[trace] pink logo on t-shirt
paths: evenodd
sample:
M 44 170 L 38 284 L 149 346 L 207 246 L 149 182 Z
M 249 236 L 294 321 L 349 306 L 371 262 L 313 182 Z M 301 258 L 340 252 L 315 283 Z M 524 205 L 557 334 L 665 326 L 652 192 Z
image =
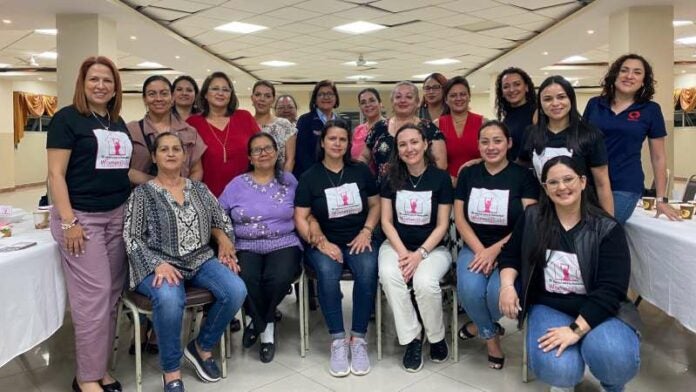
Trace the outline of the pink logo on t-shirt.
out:
M 121 145 L 119 140 L 117 139 L 110 139 L 110 143 L 112 148 L 112 155 L 116 155 L 116 156 L 120 155 L 124 155 L 124 152 L 121 151 Z
M 344 206 L 349 204 L 349 197 L 346 191 L 341 194 L 342 201 Z
M 415 213 L 417 212 L 417 208 L 418 202 L 416 199 L 411 199 L 410 202 L 411 213 Z
M 628 113 L 627 117 L 629 121 L 638 121 L 641 115 L 640 111 L 633 111 Z

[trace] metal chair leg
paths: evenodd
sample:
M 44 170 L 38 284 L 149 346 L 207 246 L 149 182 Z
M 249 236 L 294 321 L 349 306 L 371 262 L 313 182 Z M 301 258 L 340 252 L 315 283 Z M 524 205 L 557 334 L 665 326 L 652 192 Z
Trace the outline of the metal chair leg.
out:
M 111 370 L 114 371 L 116 367 L 118 350 L 119 342 L 120 328 L 121 320 L 123 312 L 123 303 L 120 299 L 117 303 L 117 314 L 115 332 L 114 339 L 112 345 Z
M 220 343 L 220 361 L 222 369 L 221 370 L 221 375 L 223 379 L 227 377 L 228 371 L 227 367 L 226 338 L 223 333 L 223 336 L 221 336 Z
M 223 337 L 225 340 L 225 357 L 227 358 L 231 358 L 232 354 L 231 353 L 231 348 L 232 344 L 231 339 L 232 339 L 231 326 L 228 324 L 225 329 L 225 331 Z
M 375 304 L 375 311 L 376 325 L 375 325 L 377 337 L 377 359 L 382 361 L 382 320 L 381 297 L 381 286 L 379 281 L 377 285 L 377 290 Z
M 142 363 L 141 340 L 141 330 L 140 319 L 138 309 L 134 304 L 124 300 L 124 304 L 128 307 L 130 311 L 133 316 L 134 332 L 135 336 L 135 355 L 136 359 L 135 368 L 136 375 L 135 379 L 136 387 L 136 392 L 142 392 Z
M 306 351 L 307 349 L 306 344 L 307 340 L 306 333 L 307 335 L 305 320 L 305 315 L 307 311 L 305 299 L 305 286 L 304 288 L 305 276 L 304 269 L 303 269 L 300 276 L 299 281 L 299 292 L 298 296 L 299 318 L 300 342 L 300 355 L 303 359 L 306 355 Z
M 523 328 L 521 332 L 523 333 L 523 341 L 522 364 L 522 382 L 527 383 L 530 381 L 528 365 L 527 339 L 527 325 L 526 319 L 523 323 Z
M 309 311 L 309 301 L 308 288 L 309 278 L 305 273 L 302 283 L 304 287 L 302 288 L 303 294 L 303 300 L 305 307 L 303 323 L 304 323 L 305 343 L 305 350 L 308 351 L 310 350 L 309 335 L 309 319 L 308 315 Z
M 452 345 L 453 349 L 452 352 L 452 358 L 453 362 L 457 363 L 459 359 L 458 346 L 458 317 L 457 319 L 458 311 L 458 302 L 456 290 L 456 285 L 452 289 L 452 312 L 451 325 Z

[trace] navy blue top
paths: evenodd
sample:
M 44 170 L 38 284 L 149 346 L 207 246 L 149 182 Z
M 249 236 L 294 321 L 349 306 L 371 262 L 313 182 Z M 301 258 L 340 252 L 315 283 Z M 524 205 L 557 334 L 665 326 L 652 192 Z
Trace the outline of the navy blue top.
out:
M 507 109 L 503 122 L 508 128 L 513 142 L 512 146 L 508 151 L 507 157 L 509 161 L 513 162 L 517 159 L 520 150 L 525 139 L 524 134 L 525 130 L 532 122 L 534 111 L 534 106 L 531 102 L 527 102 L 519 107 L 511 107 Z
M 644 140 L 648 137 L 653 139 L 667 136 L 664 119 L 659 104 L 652 101 L 641 103 L 634 103 L 622 112 L 615 114 L 611 109 L 610 103 L 603 97 L 594 97 L 588 102 L 583 116 L 584 120 L 600 129 L 603 134 L 608 156 L 608 167 L 612 190 L 642 193 L 644 186 L 644 175 L 641 163 L 641 151 Z
M 296 125 L 297 131 L 295 161 L 295 165 L 293 171 L 294 176 L 299 179 L 304 172 L 305 172 L 317 162 L 317 154 L 320 135 L 325 123 L 321 119 L 317 111 L 311 111 L 300 116 Z M 343 117 L 338 112 L 333 112 L 333 119 L 339 118 L 345 121 L 348 125 L 349 131 L 351 125 L 349 120 Z M 346 153 L 350 154 L 350 147 Z

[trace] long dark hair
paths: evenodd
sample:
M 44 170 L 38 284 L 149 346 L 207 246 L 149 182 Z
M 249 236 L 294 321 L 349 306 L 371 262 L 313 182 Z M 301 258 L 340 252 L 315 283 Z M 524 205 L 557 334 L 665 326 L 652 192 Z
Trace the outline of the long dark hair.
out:
M 530 76 L 522 69 L 515 67 L 509 67 L 504 70 L 497 76 L 496 83 L 496 100 L 495 104 L 496 112 L 496 116 L 498 120 L 503 120 L 507 113 L 511 108 L 510 103 L 503 97 L 502 80 L 506 75 L 513 74 L 518 74 L 526 85 L 528 90 L 525 94 L 525 99 L 532 107 L 532 113 L 537 105 L 536 101 L 534 85 Z
M 443 90 L 448 81 L 447 77 L 440 73 L 436 72 L 427 76 L 423 81 L 423 86 L 428 80 L 432 79 L 436 80 L 441 86 Z M 427 103 L 425 100 L 425 92 L 424 90 L 420 106 L 418 107 L 422 109 L 427 108 Z M 444 104 L 444 93 L 442 96 L 442 104 Z
M 317 107 L 316 102 L 318 93 L 320 88 L 325 87 L 331 87 L 332 91 L 335 96 L 335 103 L 333 107 L 335 109 L 339 107 L 340 101 L 338 93 L 337 88 L 334 82 L 330 80 L 322 80 L 315 85 L 311 95 L 310 100 L 309 106 L 312 113 L 316 112 Z
M 403 131 L 411 129 L 413 130 L 417 130 L 426 145 L 426 149 L 424 153 L 424 157 L 426 168 L 434 163 L 435 161 L 432 155 L 429 143 L 424 130 L 416 124 L 408 123 L 400 127 L 397 131 L 394 137 L 394 146 L 390 157 L 388 171 L 388 176 L 387 180 L 392 191 L 396 192 L 397 191 L 404 188 L 406 182 L 410 176 L 406 164 L 400 159 L 398 151 L 398 137 Z
M 456 85 L 461 85 L 465 87 L 470 97 L 471 97 L 471 91 L 470 86 L 466 78 L 462 76 L 455 76 L 447 81 L 446 85 L 443 88 L 443 110 L 442 114 L 447 115 L 451 113 L 450 109 L 446 102 L 447 96 L 451 89 Z M 469 102 L 470 105 L 470 99 Z
M 613 102 L 615 95 L 615 83 L 624 62 L 630 59 L 639 60 L 643 65 L 645 71 L 644 76 L 643 84 L 640 88 L 634 95 L 634 101 L 638 103 L 642 103 L 650 101 L 653 97 L 655 93 L 655 81 L 652 67 L 646 59 L 640 55 L 632 53 L 621 56 L 614 61 L 610 67 L 602 82 L 603 89 L 601 95 L 607 98 L 608 102 Z
M 262 132 L 258 132 L 250 137 L 247 144 L 247 152 L 248 156 L 251 156 L 252 143 L 256 140 L 262 138 L 266 138 L 271 141 L 271 143 L 276 153 L 278 152 L 278 146 L 276 141 L 274 137 L 268 133 Z M 277 182 L 282 185 L 286 185 L 283 180 L 283 167 L 280 160 L 276 159 L 274 170 L 274 176 Z M 250 161 L 246 172 L 250 172 L 254 170 L 254 166 Z
M 543 91 L 548 87 L 554 84 L 560 85 L 570 100 L 569 123 L 567 141 L 566 147 L 573 150 L 574 153 L 580 155 L 584 148 L 594 142 L 595 133 L 591 132 L 587 124 L 582 120 L 577 108 L 577 99 L 573 87 L 564 77 L 557 75 L 549 77 L 543 81 L 538 90 L 537 99 L 541 108 L 541 96 Z M 531 132 L 527 140 L 527 147 L 531 146 L 539 154 L 546 146 L 548 141 L 547 132 L 549 122 L 549 118 L 543 110 L 538 111 L 538 123 L 536 127 L 532 127 Z
M 356 162 L 352 158 L 350 152 L 352 148 L 352 133 L 346 121 L 340 118 L 335 119 L 327 121 L 322 130 L 320 136 L 319 141 L 317 144 L 317 162 L 322 162 L 325 156 L 325 152 L 322 144 L 330 128 L 338 128 L 343 129 L 347 133 L 348 143 L 345 153 L 342 158 L 344 165 L 352 165 Z
M 171 84 L 171 91 L 173 96 L 177 86 L 181 81 L 185 81 L 189 82 L 192 86 L 194 90 L 194 98 L 193 103 L 191 109 L 191 114 L 196 114 L 201 112 L 198 106 L 199 96 L 199 88 L 195 80 L 191 76 L 187 75 L 181 75 L 174 80 Z M 172 106 L 172 112 L 179 117 L 179 113 L 177 111 L 175 102 Z
M 238 107 L 238 101 L 233 84 L 229 77 L 223 72 L 217 71 L 208 76 L 203 83 L 198 99 L 201 110 L 201 114 L 206 118 L 210 111 L 210 109 L 208 101 L 205 95 L 207 95 L 210 85 L 214 79 L 221 79 L 225 80 L 231 90 L 230 95 L 230 100 L 226 109 L 226 116 L 231 116 Z
M 547 260 L 546 253 L 547 249 L 558 249 L 560 245 L 562 228 L 558 221 L 556 209 L 554 204 L 545 192 L 540 192 L 538 207 L 539 212 L 536 223 L 537 231 L 537 239 L 530 256 L 530 262 L 535 263 L 540 263 L 545 267 Z M 551 168 L 557 165 L 564 165 L 571 169 L 576 175 L 588 178 L 584 168 L 573 158 L 566 156 L 557 156 L 547 161 L 543 167 L 541 175 L 541 179 L 542 183 L 546 182 L 548 173 Z M 586 185 L 585 189 L 581 193 L 580 213 L 581 217 L 581 221 L 586 219 L 591 216 L 601 216 L 608 217 L 609 215 L 594 203 L 593 199 L 590 195 L 589 186 Z

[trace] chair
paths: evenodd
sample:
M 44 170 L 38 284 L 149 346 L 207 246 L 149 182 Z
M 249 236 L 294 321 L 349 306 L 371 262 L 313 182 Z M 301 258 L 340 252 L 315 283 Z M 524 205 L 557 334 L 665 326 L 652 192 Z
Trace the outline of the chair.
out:
M 306 355 L 306 331 L 305 312 L 307 311 L 306 304 L 303 300 L 304 296 L 305 287 L 303 284 L 305 277 L 305 270 L 301 263 L 301 274 L 294 280 L 293 285 L 298 283 L 299 289 L 298 297 L 299 319 L 300 343 L 300 356 L 304 358 Z M 242 330 L 242 333 L 246 327 L 244 307 L 241 308 Z M 231 358 L 230 346 L 231 348 L 231 340 L 226 340 L 228 341 L 226 354 L 227 358 Z M 229 327 L 226 331 L 226 335 L 230 335 Z
M 457 292 L 456 273 L 454 268 L 451 268 L 443 277 L 440 282 L 440 287 L 444 294 L 450 292 L 452 299 L 451 331 L 452 343 L 451 360 L 457 363 L 459 358 L 458 351 L 458 307 Z M 382 318 L 381 299 L 382 293 L 381 284 L 378 283 L 378 287 L 376 299 L 376 318 L 377 340 L 377 356 L 378 360 L 382 360 Z M 409 289 L 412 289 L 411 283 L 409 283 Z
M 686 185 L 682 202 L 686 202 L 690 201 L 695 200 L 696 192 L 696 175 L 692 175 L 689 179 Z
M 521 332 L 523 335 L 523 341 L 522 364 L 522 382 L 527 383 L 533 381 L 534 375 L 530 373 L 528 365 L 527 339 L 527 335 L 526 331 L 527 327 L 527 319 L 525 318 Z
M 148 297 L 133 291 L 126 291 L 123 295 L 118 305 L 117 328 L 113 344 L 112 369 L 115 369 L 117 355 L 119 334 L 118 329 L 124 311 L 130 312 L 133 316 L 135 340 L 136 374 L 136 392 L 142 392 L 142 366 L 140 314 L 148 315 L 152 315 L 152 304 Z M 184 308 L 185 311 L 193 311 L 193 316 L 191 325 L 188 331 L 182 328 L 182 335 L 197 336 L 200 323 L 199 317 L 204 307 L 214 302 L 215 298 L 208 290 L 196 287 L 192 287 L 186 286 L 186 296 Z M 227 359 L 225 355 L 225 346 L 226 340 L 224 335 L 220 341 L 220 360 L 222 377 L 227 378 Z

